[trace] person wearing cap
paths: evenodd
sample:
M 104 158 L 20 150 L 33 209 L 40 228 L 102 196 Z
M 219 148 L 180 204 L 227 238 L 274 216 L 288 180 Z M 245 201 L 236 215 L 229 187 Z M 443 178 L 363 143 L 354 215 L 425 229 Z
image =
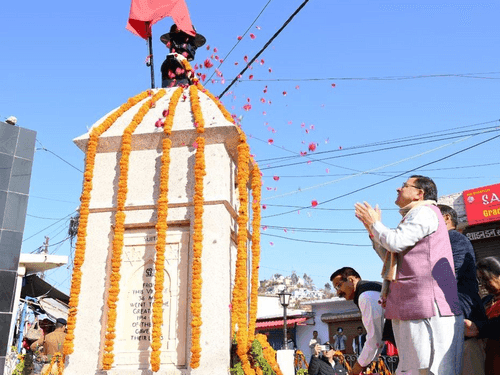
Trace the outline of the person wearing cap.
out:
M 178 28 L 176 24 L 173 24 L 169 33 L 163 34 L 160 38 L 161 42 L 164 43 L 170 52 L 167 56 L 161 67 L 162 79 L 162 87 L 172 87 L 191 84 L 192 72 L 185 72 L 184 60 L 191 61 L 195 58 L 196 49 L 204 45 L 206 41 L 205 37 L 197 32 L 195 36 L 190 35 Z
M 343 328 L 339 327 L 337 330 L 337 334 L 333 336 L 334 344 L 334 350 L 341 351 L 344 355 L 346 351 L 346 344 L 347 338 L 343 333 Z
M 38 350 L 42 347 L 41 354 L 42 362 L 46 363 L 50 363 L 53 355 L 57 353 L 62 353 L 62 350 L 66 334 L 66 327 L 67 323 L 65 319 L 59 317 L 56 322 L 56 327 L 54 331 L 48 334 L 43 336 L 32 344 L 30 348 L 34 352 Z

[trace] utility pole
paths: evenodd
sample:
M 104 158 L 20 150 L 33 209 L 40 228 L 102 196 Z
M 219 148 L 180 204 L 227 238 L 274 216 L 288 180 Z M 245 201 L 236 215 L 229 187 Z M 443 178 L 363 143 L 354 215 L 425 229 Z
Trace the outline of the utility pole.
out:
M 48 255 L 49 239 L 49 237 L 47 236 L 45 236 L 45 241 L 42 247 L 42 254 L 44 254 Z M 40 275 L 40 277 L 43 281 L 45 277 L 44 272 L 43 270 Z
M 47 236 L 45 236 L 45 241 L 44 243 L 42 252 L 46 254 L 48 254 L 49 241 L 49 237 Z

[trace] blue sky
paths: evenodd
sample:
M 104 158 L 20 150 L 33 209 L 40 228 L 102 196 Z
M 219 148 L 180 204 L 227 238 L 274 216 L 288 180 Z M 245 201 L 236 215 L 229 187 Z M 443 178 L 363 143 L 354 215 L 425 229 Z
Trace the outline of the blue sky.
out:
M 394 227 L 399 219 L 395 206 L 396 188 L 410 175 L 409 170 L 433 177 L 442 196 L 500 182 L 500 138 L 476 145 L 499 134 L 500 35 L 497 28 L 500 3 L 491 1 L 456 3 L 437 1 L 353 1 L 311 0 L 222 100 L 228 109 L 241 118 L 242 127 L 249 136 L 251 148 L 264 173 L 263 222 L 261 280 L 275 273 L 289 274 L 292 270 L 312 276 L 317 286 L 323 287 L 334 270 L 347 264 L 356 268 L 364 278 L 378 280 L 381 266 L 352 210 L 355 202 L 365 200 L 383 207 L 383 222 Z M 70 255 L 69 241 L 65 241 L 69 217 L 79 205 L 84 154 L 71 142 L 104 115 L 149 86 L 149 69 L 143 64 L 148 53 L 145 41 L 125 30 L 130 4 L 127 0 L 72 2 L 55 0 L 48 2 L 5 2 L 1 7 L 0 45 L 4 54 L 0 60 L 0 120 L 15 115 L 20 126 L 37 131 L 37 144 L 22 252 L 34 252 L 49 235 L 51 244 L 50 253 Z M 206 82 L 204 86 L 217 96 L 244 66 L 244 56 L 253 57 L 303 1 L 299 0 L 211 1 L 186 0 L 194 26 L 206 38 L 211 50 L 199 49 L 195 63 L 214 55 L 224 58 L 250 26 L 249 30 L 220 67 L 226 83 Z M 167 51 L 158 38 L 169 29 L 172 21 L 166 18 L 153 26 L 156 81 L 160 82 L 159 68 Z M 46 274 L 62 291 L 69 291 L 70 274 L 68 268 Z M 407 141 L 383 145 L 379 142 L 409 137 Z M 310 206 L 313 199 L 320 203 L 316 208 L 295 209 Z M 316 232 L 304 232 L 292 228 L 314 228 Z M 317 145 L 314 152 L 307 151 L 310 143 Z M 253 107 L 248 112 L 242 108 L 247 102 Z M 309 152 L 305 157 L 294 157 L 302 152 Z

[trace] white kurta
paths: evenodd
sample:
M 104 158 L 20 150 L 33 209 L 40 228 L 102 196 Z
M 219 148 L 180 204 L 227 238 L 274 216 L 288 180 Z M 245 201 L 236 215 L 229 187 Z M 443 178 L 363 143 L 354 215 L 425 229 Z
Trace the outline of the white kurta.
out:
M 400 360 L 396 374 L 412 374 L 456 375 L 460 374 L 463 345 L 463 316 L 453 316 L 441 317 L 436 303 L 435 306 L 436 316 L 427 319 L 413 320 L 392 320 L 393 329 Z M 427 206 L 419 206 L 410 211 L 396 229 L 389 229 L 379 221 L 375 222 L 372 226 L 372 232 L 374 236 L 374 248 L 383 260 L 387 252 L 400 253 L 412 247 L 423 238 L 435 232 L 438 228 L 439 222 L 435 212 Z
M 360 294 L 358 302 L 362 317 L 362 321 L 367 333 L 366 340 L 361 353 L 358 359 L 359 364 L 364 367 L 369 365 L 372 361 L 376 359 L 381 351 L 383 346 L 382 337 L 384 321 L 384 310 L 379 302 L 380 296 L 380 292 L 372 291 L 367 291 Z

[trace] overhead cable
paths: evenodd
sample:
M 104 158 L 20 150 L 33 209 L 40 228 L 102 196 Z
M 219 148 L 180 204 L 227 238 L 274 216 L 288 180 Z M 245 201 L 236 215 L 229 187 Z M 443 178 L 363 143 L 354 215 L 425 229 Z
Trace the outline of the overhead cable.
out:
M 287 20 L 282 26 L 268 41 L 256 55 L 251 59 L 249 61 L 245 67 L 219 95 L 218 97 L 221 98 L 229 89 L 245 72 L 258 58 L 264 51 L 273 41 L 284 29 L 291 21 L 302 9 L 310 0 L 305 0 L 295 11 Z
M 500 137 L 500 135 L 495 135 L 497 136 L 492 137 L 468 147 L 443 157 L 408 170 L 404 172 L 388 178 L 382 180 L 348 192 L 322 202 L 318 202 L 317 205 L 322 205 L 367 189 L 381 184 L 394 179 L 401 176 L 405 175 L 420 169 L 426 166 L 434 164 L 447 159 L 464 152 L 484 144 Z M 271 217 L 280 216 L 291 213 L 296 212 L 296 210 L 293 210 L 285 212 L 266 216 L 262 216 L 262 218 L 267 218 Z M 303 209 L 312 208 L 312 206 L 305 206 L 301 208 Z

